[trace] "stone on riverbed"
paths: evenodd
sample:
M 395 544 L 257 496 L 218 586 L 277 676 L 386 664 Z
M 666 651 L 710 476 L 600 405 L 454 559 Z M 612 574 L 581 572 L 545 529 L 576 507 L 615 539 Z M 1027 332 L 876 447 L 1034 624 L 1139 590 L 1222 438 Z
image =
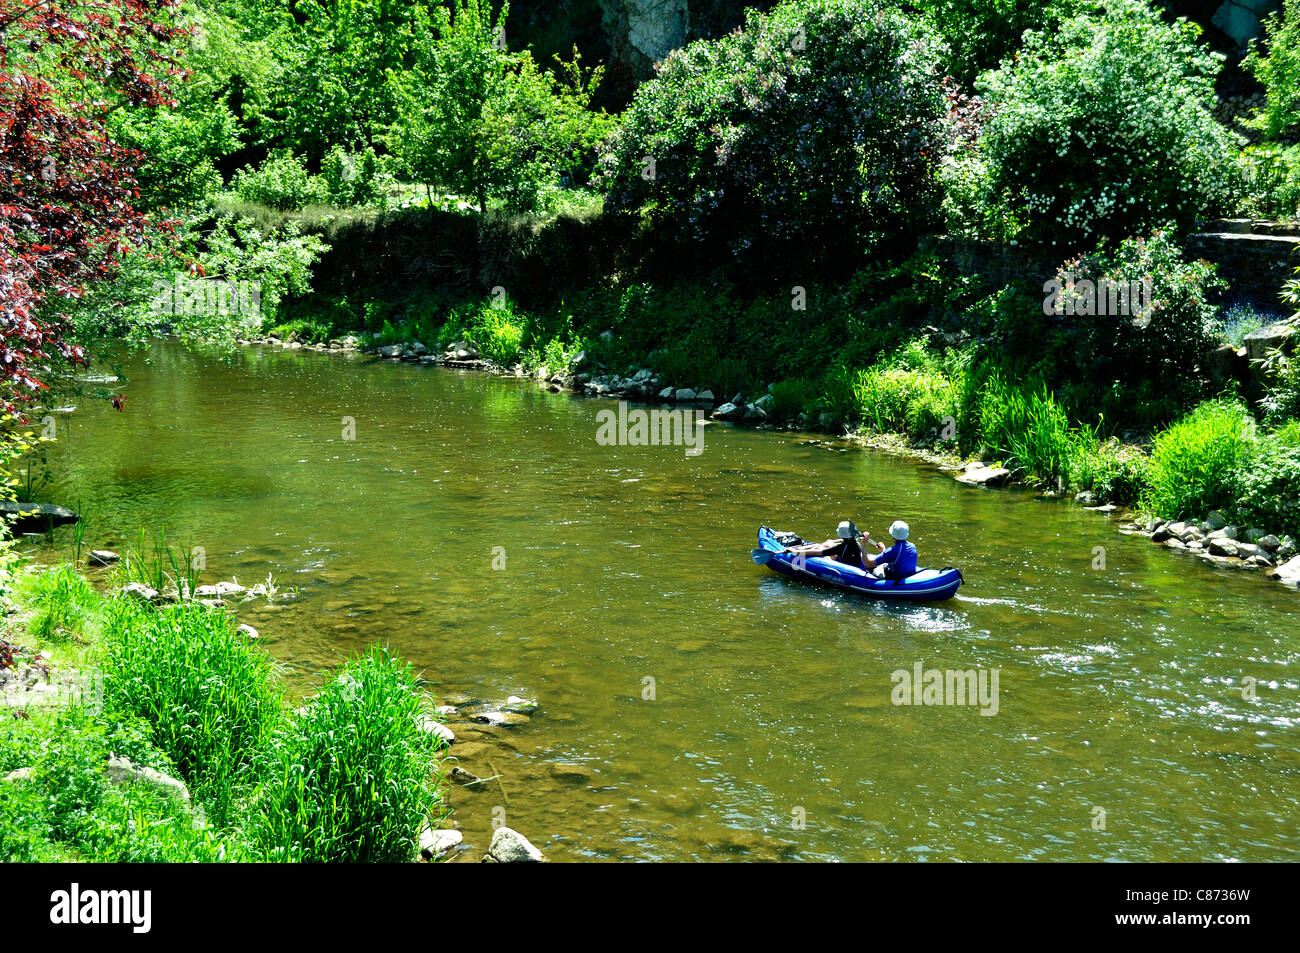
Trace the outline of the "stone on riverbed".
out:
M 425 715 L 418 718 L 418 724 L 421 729 L 433 735 L 445 744 L 450 745 L 454 743 L 455 736 L 452 730 L 429 716 Z
M 235 595 L 244 592 L 244 587 L 232 582 L 221 581 L 213 585 L 205 585 L 197 587 L 194 591 L 195 598 L 220 598 L 226 595 Z
M 543 853 L 522 835 L 508 827 L 500 827 L 494 833 L 487 853 L 482 862 L 515 863 L 539 863 L 547 861 Z
M 538 703 L 534 700 L 529 700 L 516 695 L 512 695 L 507 698 L 506 703 L 500 707 L 500 711 L 528 715 L 534 714 L 538 707 Z
M 1236 557 L 1240 555 L 1235 541 L 1227 538 L 1211 538 L 1208 542 L 1208 551 L 1213 555 L 1229 557 Z
M 721 405 L 713 411 L 712 416 L 717 419 L 728 420 L 743 416 L 743 410 L 733 403 L 728 402 Z
M 998 467 L 989 467 L 981 465 L 972 469 L 968 469 L 956 477 L 957 481 L 969 485 L 992 487 L 1002 487 L 1011 476 L 1009 469 Z
M 103 566 L 108 566 L 118 562 L 120 557 L 116 553 L 106 550 L 91 550 L 88 557 L 88 562 L 90 565 Z
M 423 862 L 432 862 L 448 854 L 459 846 L 463 840 L 462 832 L 453 829 L 433 830 L 425 828 L 419 836 L 419 854 L 416 861 Z
M 240 624 L 236 630 L 236 634 L 243 636 L 251 640 L 257 640 L 260 636 L 257 630 L 249 624 Z
M 509 711 L 485 711 L 474 716 L 474 721 L 494 726 L 506 727 L 528 723 L 530 719 L 527 715 Z

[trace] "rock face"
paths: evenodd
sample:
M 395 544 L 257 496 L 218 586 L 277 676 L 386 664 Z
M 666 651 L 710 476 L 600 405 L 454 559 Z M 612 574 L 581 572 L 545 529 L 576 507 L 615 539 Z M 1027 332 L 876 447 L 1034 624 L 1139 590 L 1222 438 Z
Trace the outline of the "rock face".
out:
M 1281 0 L 1229 0 L 1220 5 L 1211 18 L 1211 23 L 1223 31 L 1243 49 L 1247 46 L 1251 39 L 1261 36 L 1263 32 L 1262 22 L 1268 14 L 1279 9 L 1282 5 Z
M 687 41 L 689 30 L 689 13 L 687 0 L 599 0 L 602 17 L 602 28 L 610 42 L 612 58 L 620 62 L 635 78 L 642 79 L 651 76 L 653 64 Z
M 547 861 L 543 853 L 522 835 L 508 827 L 500 827 L 494 833 L 484 862 L 514 863 L 539 863 Z

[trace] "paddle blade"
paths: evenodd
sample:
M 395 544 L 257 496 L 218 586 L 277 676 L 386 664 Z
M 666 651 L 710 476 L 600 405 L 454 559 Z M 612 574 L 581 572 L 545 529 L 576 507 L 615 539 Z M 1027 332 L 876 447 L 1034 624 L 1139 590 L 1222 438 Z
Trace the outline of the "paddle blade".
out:
M 751 557 L 754 563 L 761 566 L 766 564 L 776 552 L 764 549 L 753 549 L 751 552 Z

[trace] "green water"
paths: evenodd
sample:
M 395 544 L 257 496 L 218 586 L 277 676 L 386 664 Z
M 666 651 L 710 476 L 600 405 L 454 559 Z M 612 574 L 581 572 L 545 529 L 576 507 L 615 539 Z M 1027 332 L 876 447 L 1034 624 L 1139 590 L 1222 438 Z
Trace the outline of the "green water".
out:
M 698 457 L 678 447 L 613 447 L 597 444 L 597 412 L 614 404 L 542 392 L 535 384 L 364 358 L 249 349 L 224 358 L 162 345 L 130 361 L 125 412 L 88 399 L 64 421 L 49 460 L 59 480 L 48 496 L 88 513 L 88 546 L 118 548 L 142 526 L 207 551 L 207 582 L 235 577 L 247 585 L 272 572 L 297 598 L 240 606 L 299 691 L 314 690 L 321 673 L 373 641 L 389 642 L 448 694 L 502 702 L 510 693 L 538 699 L 541 711 L 526 726 L 456 728 L 465 767 L 495 782 L 450 794 L 472 858 L 487 845 L 494 815 L 523 832 L 554 859 L 1295 860 L 1300 776 L 1298 684 L 1300 596 L 1254 574 L 1222 569 L 1117 532 L 1109 519 L 1027 493 L 975 490 L 896 456 L 802 446 L 798 436 L 710 426 Z M 955 601 L 926 607 L 881 604 L 787 580 L 749 562 L 756 529 L 763 522 L 821 539 L 845 516 L 882 538 L 893 518 L 908 520 L 925 565 L 960 565 L 969 581 Z M 999 670 L 998 713 L 984 717 L 978 707 L 892 705 L 892 671 L 935 668 Z M 581 765 L 587 775 L 553 776 L 554 764 Z M 1256 699 L 1241 697 L 1244 677 L 1256 679 Z M 355 440 L 343 440 L 344 417 L 355 418 Z M 504 547 L 505 569 L 494 569 L 494 547 Z M 1106 569 L 1092 568 L 1101 545 Z

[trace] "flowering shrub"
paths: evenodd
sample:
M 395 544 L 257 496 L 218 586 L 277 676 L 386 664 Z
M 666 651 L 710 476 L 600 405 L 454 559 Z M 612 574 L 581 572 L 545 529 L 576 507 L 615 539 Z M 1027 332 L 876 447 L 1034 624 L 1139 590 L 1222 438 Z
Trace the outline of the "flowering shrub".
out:
M 996 71 L 983 75 L 979 84 L 993 108 L 981 144 L 990 169 L 988 201 L 1023 210 L 1026 218 L 1021 238 L 1078 249 L 1137 233 L 1167 222 L 1182 226 L 1228 205 L 1235 187 L 1234 137 L 1212 115 L 1218 58 L 1198 46 L 1199 27 L 1182 19 L 1169 25 L 1142 0 L 1109 0 L 1104 15 L 1084 14 L 1067 20 L 1058 31 L 1027 34 L 1023 52 Z
M 915 232 L 928 221 L 937 201 L 935 166 L 940 149 L 942 99 L 930 36 L 903 14 L 874 0 L 789 0 L 766 15 L 751 13 L 743 30 L 717 40 L 696 42 L 667 56 L 656 78 L 640 87 L 603 161 L 608 210 L 639 210 L 651 226 L 699 251 L 713 243 L 751 264 L 822 260 L 874 250 L 886 241 Z

